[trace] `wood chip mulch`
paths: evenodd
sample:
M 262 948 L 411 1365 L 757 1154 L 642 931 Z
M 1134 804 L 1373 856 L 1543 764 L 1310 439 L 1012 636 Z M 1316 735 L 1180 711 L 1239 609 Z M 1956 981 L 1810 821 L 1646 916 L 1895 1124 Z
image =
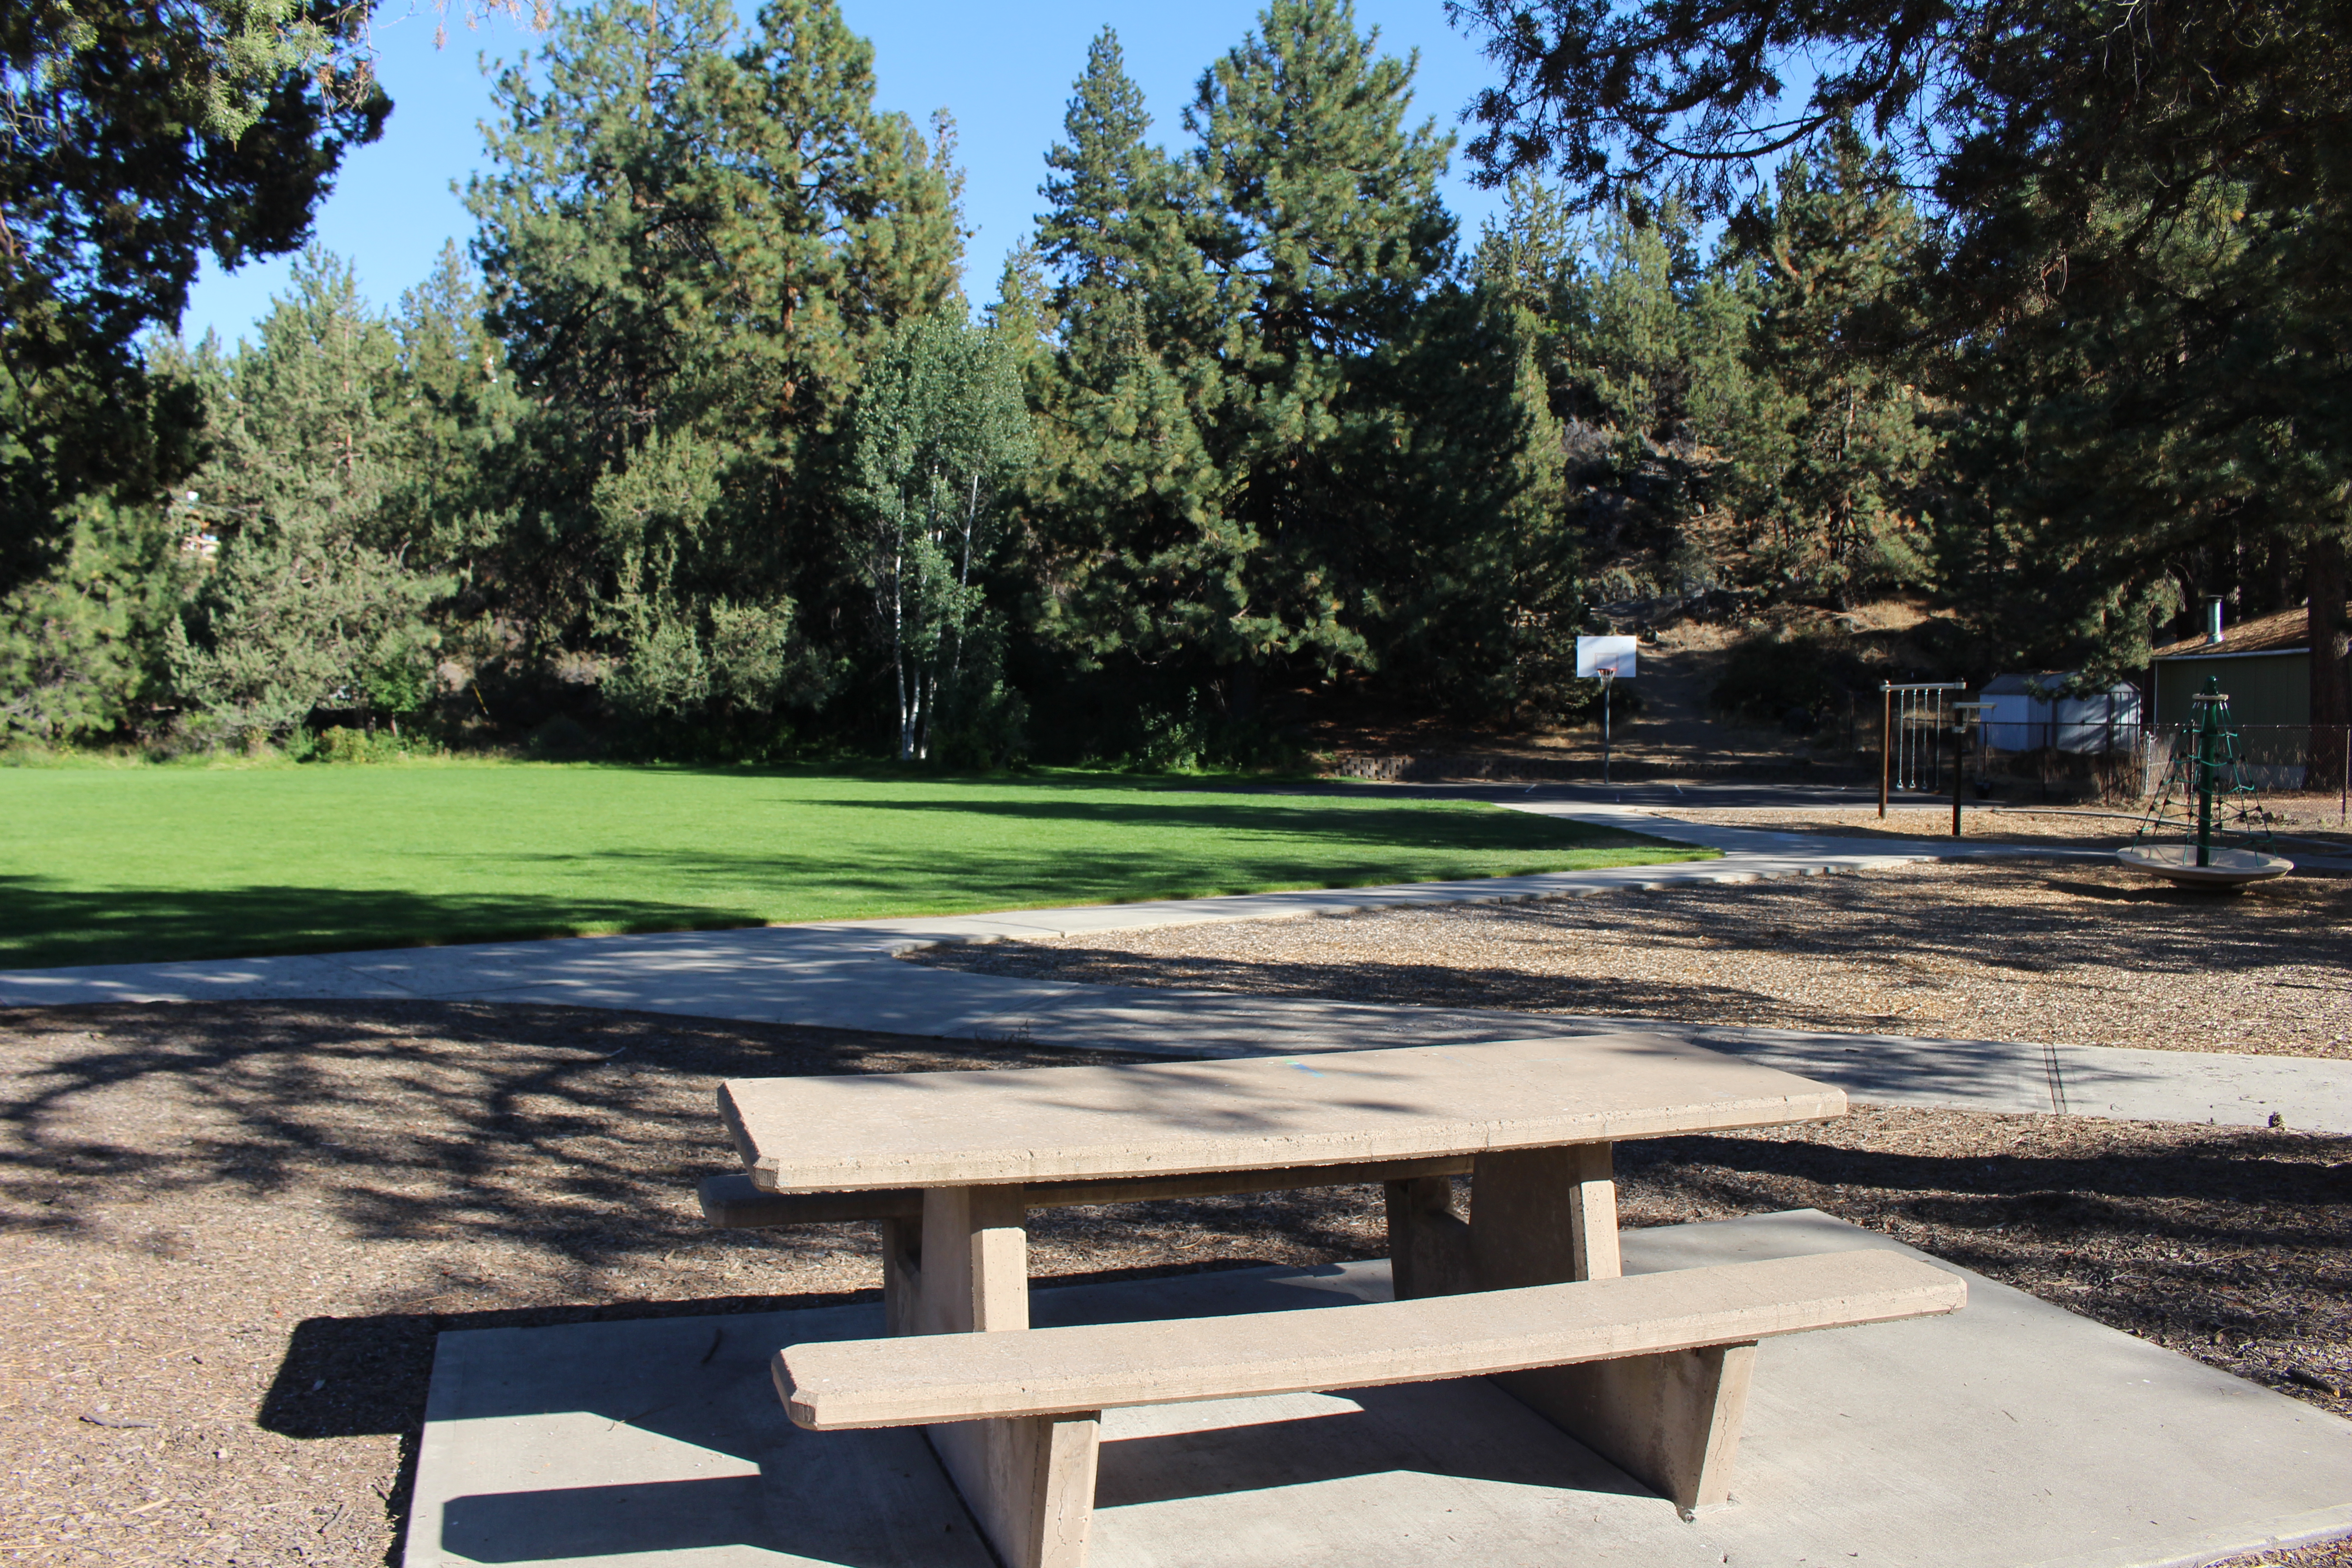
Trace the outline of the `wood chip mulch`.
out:
M 2111 865 L 2021 857 L 2013 860 L 1937 863 L 1734 885 L 1700 884 L 1504 905 L 1468 905 L 1178 927 L 1047 941 L 935 947 L 910 955 L 912 961 L 976 972 L 1108 984 L 1186 987 L 1362 1002 L 1624 1016 L 1843 1032 L 2352 1058 L 2352 881 L 2288 878 L 2234 899 L 2146 884 Z
M 1714 826 L 1869 837 L 1945 839 L 1949 834 L 1948 803 L 1923 805 L 1913 799 L 1899 805 L 1882 819 L 1874 805 L 1660 809 L 1647 815 Z M 2085 805 L 2041 808 L 2022 805 L 1984 805 L 1971 800 L 1964 803 L 1963 837 L 1969 843 L 2063 843 L 2077 848 L 2116 848 L 2133 842 L 2152 806 Z M 2261 798 L 2277 853 L 2291 858 L 2331 860 L 2352 853 L 2352 830 L 2339 816 L 2336 796 L 2267 795 Z M 2179 832 L 2171 828 L 2152 837 L 2158 841 L 2178 840 Z M 2341 875 L 2316 867 L 2314 875 Z M 2224 845 L 2239 841 L 2225 835 Z
M 305 1003 L 95 1007 L 0 1012 L 0 1563 L 50 1565 L 297 1563 L 360 1568 L 396 1562 L 435 1337 L 439 1330 L 835 1303 L 874 1294 L 880 1267 L 867 1226 L 719 1234 L 699 1224 L 691 1183 L 734 1163 L 710 1104 L 716 1080 L 730 1076 L 1028 1067 L 1116 1057 L 562 1008 L 425 1004 Z M 2300 1133 L 1902 1110 L 1864 1110 L 1828 1127 L 1660 1141 L 1622 1149 L 1626 1223 L 1644 1226 L 1814 1205 L 2344 1415 L 2352 1404 L 2352 1142 Z M 1034 1271 L 1063 1279 L 1375 1256 L 1383 1248 L 1377 1189 L 1040 1212 L 1032 1237 Z M 2306 1552 L 2263 1561 L 2341 1564 L 2346 1556 Z

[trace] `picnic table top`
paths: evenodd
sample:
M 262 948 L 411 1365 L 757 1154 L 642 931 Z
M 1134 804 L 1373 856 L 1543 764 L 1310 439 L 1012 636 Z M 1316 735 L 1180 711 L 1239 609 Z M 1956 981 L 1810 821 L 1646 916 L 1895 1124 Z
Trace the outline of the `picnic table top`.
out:
M 1282 1168 L 1379 1160 L 1412 1159 L 1826 1120 L 1844 1113 L 1843 1090 L 1655 1034 L 1623 1034 L 1129 1065 L 729 1080 L 719 1089 L 719 1108 L 756 1185 L 781 1192 L 969 1185 Z

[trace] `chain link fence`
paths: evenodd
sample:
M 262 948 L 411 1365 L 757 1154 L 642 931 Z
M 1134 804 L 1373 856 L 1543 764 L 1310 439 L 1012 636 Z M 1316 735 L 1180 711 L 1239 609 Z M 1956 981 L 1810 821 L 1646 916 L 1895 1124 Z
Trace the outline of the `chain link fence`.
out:
M 1979 798 L 2060 801 L 2090 799 L 2137 805 L 2159 792 L 2176 755 L 2187 755 L 2194 742 L 2179 725 L 2053 723 L 2026 726 L 2007 723 L 1973 736 L 1967 763 L 1968 779 Z M 2338 819 L 2352 818 L 2352 725 L 2234 725 L 2242 781 L 2263 795 L 2298 798 L 2317 808 L 2333 801 Z

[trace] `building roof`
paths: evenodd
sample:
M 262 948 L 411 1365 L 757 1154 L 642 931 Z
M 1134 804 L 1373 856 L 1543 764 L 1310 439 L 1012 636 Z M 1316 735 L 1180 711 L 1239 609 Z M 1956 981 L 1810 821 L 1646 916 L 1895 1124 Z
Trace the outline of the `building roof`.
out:
M 2208 644 L 2201 634 L 2154 649 L 2153 658 L 2164 659 L 2256 653 L 2305 653 L 2308 648 L 2306 609 L 2299 606 L 2225 627 L 2225 641 L 2217 645 Z
M 2307 654 L 2312 645 L 2309 624 L 2303 606 L 2298 606 L 2222 627 L 2221 642 L 2206 642 L 2204 633 L 2164 645 L 2148 658 L 2214 658 L 2221 654 Z M 2344 608 L 2352 611 L 2352 604 Z

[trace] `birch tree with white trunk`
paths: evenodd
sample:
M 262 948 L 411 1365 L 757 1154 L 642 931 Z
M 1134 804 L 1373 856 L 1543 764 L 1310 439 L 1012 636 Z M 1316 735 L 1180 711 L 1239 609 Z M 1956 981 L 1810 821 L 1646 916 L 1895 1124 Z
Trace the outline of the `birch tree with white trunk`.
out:
M 994 670 L 980 668 L 979 633 L 988 610 L 982 578 L 1005 531 L 999 494 L 1034 456 L 1034 439 L 1013 357 L 992 331 L 969 323 L 952 308 L 902 323 L 862 384 L 853 419 L 853 480 L 849 500 L 860 523 L 856 553 L 861 577 L 872 595 L 877 639 L 891 652 L 900 761 L 925 761 L 970 686 L 992 679 Z

